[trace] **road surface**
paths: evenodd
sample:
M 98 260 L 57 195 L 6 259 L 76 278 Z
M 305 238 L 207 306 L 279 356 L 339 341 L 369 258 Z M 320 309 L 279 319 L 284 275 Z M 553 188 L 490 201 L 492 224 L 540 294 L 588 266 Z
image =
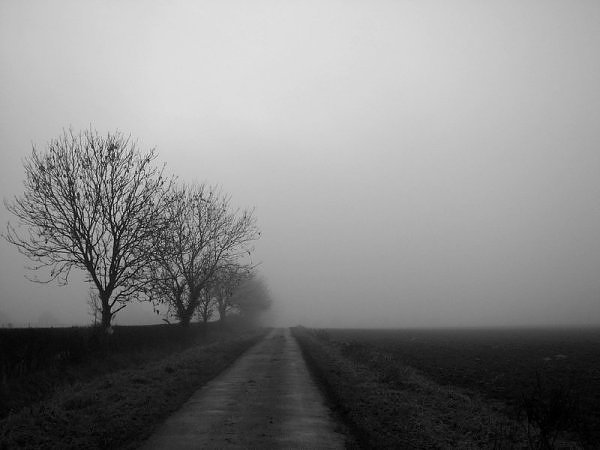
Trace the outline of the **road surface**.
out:
M 253 448 L 308 448 L 339 449 L 344 448 L 346 440 L 342 427 L 333 417 L 316 385 L 311 378 L 298 346 L 289 329 L 276 329 L 237 360 L 234 365 L 194 394 L 187 403 L 161 426 L 141 448 L 146 449 Z

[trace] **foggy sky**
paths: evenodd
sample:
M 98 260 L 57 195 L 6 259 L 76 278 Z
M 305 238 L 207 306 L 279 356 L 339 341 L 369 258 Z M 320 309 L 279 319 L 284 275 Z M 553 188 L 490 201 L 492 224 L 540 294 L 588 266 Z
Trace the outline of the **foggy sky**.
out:
M 6 1 L 0 2 L 0 195 L 8 199 L 22 192 L 22 158 L 30 153 L 32 142 L 41 148 L 68 126 L 78 130 L 91 125 L 102 133 L 119 129 L 137 138 L 142 148 L 156 147 L 169 172 L 187 181 L 218 183 L 240 207 L 254 206 L 263 236 L 254 254 L 275 298 L 277 323 L 316 326 L 416 326 L 600 324 L 600 4 L 596 1 L 295 1 Z M 33 284 L 24 278 L 26 260 L 3 239 L 0 243 L 0 314 L 16 323 L 36 323 L 45 311 L 64 324 L 87 323 L 87 287 L 75 275 L 69 287 Z M 117 323 L 140 323 L 157 320 L 148 308 L 134 304 L 117 316 Z M 4 228 L 10 214 L 1 206 L 0 222 Z

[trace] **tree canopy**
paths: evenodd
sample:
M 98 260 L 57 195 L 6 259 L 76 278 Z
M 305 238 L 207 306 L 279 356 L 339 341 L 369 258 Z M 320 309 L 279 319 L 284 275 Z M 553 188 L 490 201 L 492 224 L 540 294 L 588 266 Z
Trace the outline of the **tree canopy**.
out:
M 5 238 L 34 263 L 32 269 L 47 269 L 47 276 L 41 282 L 57 281 L 67 285 L 72 268 L 81 269 L 94 289 L 89 300 L 95 322 L 100 316 L 102 327 L 109 329 L 113 316 L 133 299 L 144 299 L 168 305 L 169 312 L 186 326 L 197 311 L 206 321 L 216 309 L 223 320 L 232 304 L 229 300 L 240 284 L 251 276 L 253 244 L 260 236 L 253 210 L 231 208 L 230 198 L 218 188 L 204 184 L 186 184 L 164 176 L 164 167 L 156 166 L 156 150 L 140 152 L 131 138 L 119 132 L 102 135 L 91 129 L 76 133 L 69 129 L 50 142 L 44 152 L 33 147 L 31 155 L 24 160 L 25 177 L 23 194 L 5 204 L 18 220 L 18 225 L 8 224 Z
M 24 160 L 25 177 L 23 194 L 6 203 L 7 208 L 19 219 L 19 229 L 9 223 L 5 237 L 34 263 L 33 269 L 47 268 L 50 272 L 45 282 L 56 280 L 65 285 L 73 268 L 81 269 L 98 291 L 102 308 L 102 325 L 107 328 L 114 314 L 125 306 L 130 299 L 139 295 L 143 288 L 141 275 L 152 251 L 152 236 L 160 230 L 164 196 L 170 181 L 163 176 L 163 169 L 154 165 L 155 151 L 139 152 L 131 138 L 117 131 L 103 136 L 90 129 L 77 134 L 70 130 L 50 142 L 46 151 L 39 151 L 34 147 L 30 156 Z
M 200 299 L 203 289 L 209 288 L 209 283 L 225 267 L 235 267 L 240 269 L 245 266 L 242 261 L 250 256 L 253 249 L 252 244 L 260 235 L 252 210 L 235 210 L 230 207 L 230 198 L 217 189 L 204 184 L 200 185 L 179 184 L 171 188 L 167 194 L 168 199 L 163 216 L 163 225 L 154 237 L 154 257 L 148 267 L 147 281 L 156 299 L 169 305 L 173 313 L 183 325 L 188 324 L 200 303 Z

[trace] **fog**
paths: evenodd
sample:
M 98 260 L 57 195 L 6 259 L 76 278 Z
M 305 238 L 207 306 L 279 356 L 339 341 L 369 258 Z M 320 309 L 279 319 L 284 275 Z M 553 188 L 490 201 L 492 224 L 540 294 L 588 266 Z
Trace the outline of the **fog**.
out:
M 102 133 L 118 129 L 134 136 L 142 148 L 156 147 L 169 172 L 185 180 L 219 184 L 239 207 L 254 207 L 262 235 L 253 257 L 268 282 L 275 301 L 270 320 L 279 325 L 390 327 L 439 326 L 600 325 L 600 3 L 593 1 L 352 1 L 96 1 L 8 1 L 0 2 L 0 195 L 7 200 L 22 193 L 23 159 L 34 144 L 41 149 L 67 126 L 77 130 L 92 126 Z M 87 311 L 87 287 L 75 273 L 69 286 L 41 285 L 25 280 L 27 261 L 4 240 L 0 241 L 0 320 L 17 324 L 85 324 L 91 321 Z M 117 315 L 117 323 L 149 323 L 161 321 L 148 306 L 133 304 Z M 3 228 L 11 216 L 2 205 L 0 218 Z

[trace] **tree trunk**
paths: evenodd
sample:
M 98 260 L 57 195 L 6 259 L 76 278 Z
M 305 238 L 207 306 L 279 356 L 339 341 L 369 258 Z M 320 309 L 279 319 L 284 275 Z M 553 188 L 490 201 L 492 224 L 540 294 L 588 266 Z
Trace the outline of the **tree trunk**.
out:
M 113 315 L 111 311 L 111 307 L 109 301 L 110 295 L 105 293 L 99 293 L 102 307 L 101 316 L 101 326 L 103 330 L 108 333 L 110 329 L 111 325 L 111 320 Z
M 192 318 L 193 312 L 191 313 L 187 310 L 182 313 L 179 318 L 180 322 L 180 325 L 185 328 L 188 328 L 190 324 Z
M 110 328 L 111 324 L 112 315 L 110 311 L 110 310 L 103 309 L 102 313 L 102 317 L 101 326 L 104 330 L 108 330 Z
M 226 307 L 224 306 L 219 306 L 218 310 L 219 312 L 219 322 L 221 327 L 225 327 L 226 321 Z
M 189 303 L 186 305 L 182 297 L 181 291 L 175 296 L 174 301 L 176 308 L 176 316 L 179 321 L 179 325 L 185 328 L 189 327 L 190 322 L 192 318 L 194 312 L 194 308 L 191 308 Z
M 181 326 L 186 328 L 189 327 L 191 321 L 193 317 L 196 307 L 196 303 L 192 303 L 184 307 L 178 308 L 178 316 Z

